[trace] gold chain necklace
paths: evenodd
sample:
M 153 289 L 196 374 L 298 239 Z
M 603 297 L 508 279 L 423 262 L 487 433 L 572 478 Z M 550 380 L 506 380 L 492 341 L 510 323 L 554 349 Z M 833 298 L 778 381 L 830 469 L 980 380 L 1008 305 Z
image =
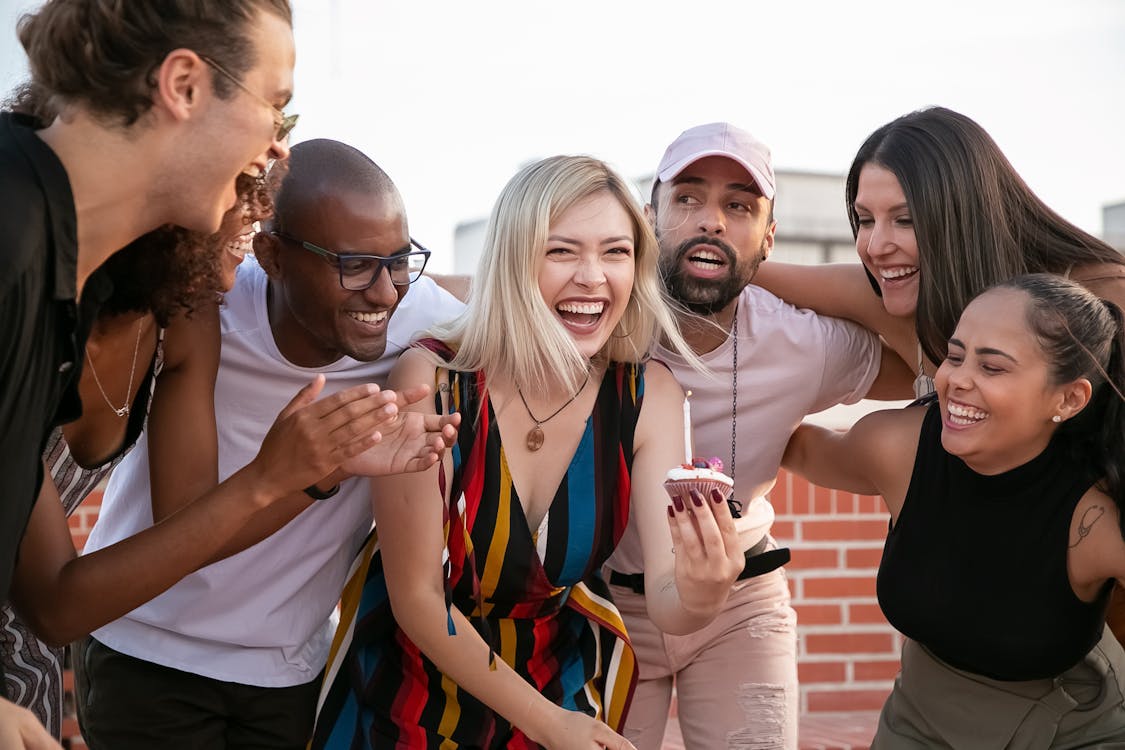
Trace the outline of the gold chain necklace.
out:
M 144 320 L 143 315 L 138 321 L 136 343 L 130 373 L 125 402 L 120 408 L 114 406 L 110 400 L 95 370 L 93 360 L 87 349 L 87 359 L 96 384 L 104 400 L 111 410 L 120 418 L 129 417 L 131 406 L 132 389 L 139 350 L 139 344 L 142 332 Z
M 540 426 L 552 419 L 573 402 L 584 389 L 590 378 L 590 370 L 587 370 L 586 376 L 578 390 L 561 406 L 550 415 L 543 419 L 536 418 L 530 409 L 520 387 L 517 385 L 517 392 L 529 416 L 535 424 L 528 432 L 526 436 L 526 445 L 529 451 L 536 452 L 541 448 L 545 441 L 545 435 Z

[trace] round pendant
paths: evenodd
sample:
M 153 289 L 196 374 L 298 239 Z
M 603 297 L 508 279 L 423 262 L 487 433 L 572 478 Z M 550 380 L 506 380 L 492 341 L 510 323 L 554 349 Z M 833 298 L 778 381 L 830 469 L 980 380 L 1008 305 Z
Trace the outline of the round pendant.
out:
M 529 451 L 534 452 L 538 451 L 544 443 L 544 434 L 540 427 L 537 425 L 530 430 L 529 430 L 526 436 L 526 444 Z

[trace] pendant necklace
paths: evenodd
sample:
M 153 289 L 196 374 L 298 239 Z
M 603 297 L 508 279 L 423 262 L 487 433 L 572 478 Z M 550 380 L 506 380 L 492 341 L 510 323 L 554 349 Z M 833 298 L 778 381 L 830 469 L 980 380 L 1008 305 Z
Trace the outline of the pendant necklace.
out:
M 590 370 L 587 370 L 586 376 L 579 388 L 566 402 L 550 415 L 543 419 L 538 419 L 531 411 L 523 394 L 521 388 L 517 385 L 517 392 L 526 410 L 534 425 L 528 432 L 526 436 L 526 445 L 529 451 L 536 452 L 542 447 L 545 441 L 545 436 L 541 426 L 551 420 L 573 402 L 586 386 L 590 377 Z
M 923 350 L 919 342 L 917 352 L 917 375 L 913 384 L 913 390 L 916 399 L 920 399 L 936 391 L 934 379 L 925 372 L 924 365 Z
M 107 406 L 119 417 L 124 418 L 130 416 L 132 389 L 139 350 L 139 344 L 142 332 L 144 320 L 143 316 L 138 322 L 136 343 L 129 378 L 125 403 L 119 408 L 113 405 L 102 385 L 94 367 L 93 359 L 87 350 L 87 360 L 96 384 Z

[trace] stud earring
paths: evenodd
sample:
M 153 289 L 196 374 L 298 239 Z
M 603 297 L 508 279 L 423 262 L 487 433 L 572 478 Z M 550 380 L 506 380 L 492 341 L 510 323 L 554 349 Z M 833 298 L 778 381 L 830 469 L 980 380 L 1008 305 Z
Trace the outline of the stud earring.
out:
M 1051 420 L 1055 423 L 1061 423 L 1062 419 L 1063 418 L 1059 415 L 1054 415 Z

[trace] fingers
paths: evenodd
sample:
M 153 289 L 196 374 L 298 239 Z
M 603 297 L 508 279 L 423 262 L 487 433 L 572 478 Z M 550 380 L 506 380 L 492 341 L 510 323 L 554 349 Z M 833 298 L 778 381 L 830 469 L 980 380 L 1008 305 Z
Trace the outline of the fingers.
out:
M 423 429 L 427 432 L 438 434 L 445 448 L 451 447 L 456 441 L 460 420 L 460 413 L 455 413 L 451 415 L 442 415 L 430 414 L 424 415 Z
M 61 746 L 53 739 L 30 711 L 0 698 L 0 748 L 16 750 L 61 750 Z
M 318 374 L 309 384 L 300 389 L 290 402 L 283 408 L 279 414 L 279 418 L 285 417 L 292 413 L 313 403 L 322 391 L 326 381 L 324 374 Z
M 430 385 L 424 384 L 400 390 L 395 392 L 397 397 L 396 402 L 400 409 L 404 409 L 408 406 L 424 399 L 431 395 L 432 389 Z
M 670 509 L 669 524 L 676 556 L 677 577 L 682 575 L 698 584 L 733 581 L 744 563 L 740 541 L 723 494 L 715 490 L 707 500 L 698 491 L 692 491 L 688 497 L 676 496 Z
M 731 546 L 740 552 L 738 533 L 735 529 L 735 520 L 730 515 L 730 508 L 727 504 L 727 497 L 717 489 L 711 489 L 710 498 L 704 500 L 702 495 L 698 496 L 704 507 L 696 507 L 695 521 L 699 530 L 700 540 L 705 551 L 711 553 L 712 557 L 725 557 L 731 550 Z
M 380 433 L 376 432 L 369 435 L 363 435 L 348 443 L 337 448 L 336 455 L 342 460 L 356 456 L 372 448 L 378 444 L 382 437 Z
M 439 455 L 435 453 L 430 453 L 424 456 L 414 457 L 407 461 L 404 471 L 406 473 L 425 471 L 435 464 L 439 459 Z
M 669 523 L 677 557 L 684 555 L 683 559 L 693 560 L 699 558 L 704 554 L 698 533 L 695 527 L 696 522 L 693 518 L 695 505 L 691 496 L 673 495 L 672 510 L 669 515 Z M 699 495 L 693 491 L 692 495 Z
M 371 435 L 376 435 L 380 440 L 388 432 L 395 430 L 398 426 L 399 409 L 395 403 L 383 403 L 382 399 L 390 392 L 383 392 L 369 399 L 364 399 L 346 404 L 320 419 L 323 429 L 327 431 L 330 441 L 337 445 L 342 446 Z
M 594 729 L 592 738 L 599 748 L 607 748 L 610 750 L 636 750 L 633 744 L 628 741 L 625 737 L 615 732 L 607 725 L 602 722 L 598 721 Z

